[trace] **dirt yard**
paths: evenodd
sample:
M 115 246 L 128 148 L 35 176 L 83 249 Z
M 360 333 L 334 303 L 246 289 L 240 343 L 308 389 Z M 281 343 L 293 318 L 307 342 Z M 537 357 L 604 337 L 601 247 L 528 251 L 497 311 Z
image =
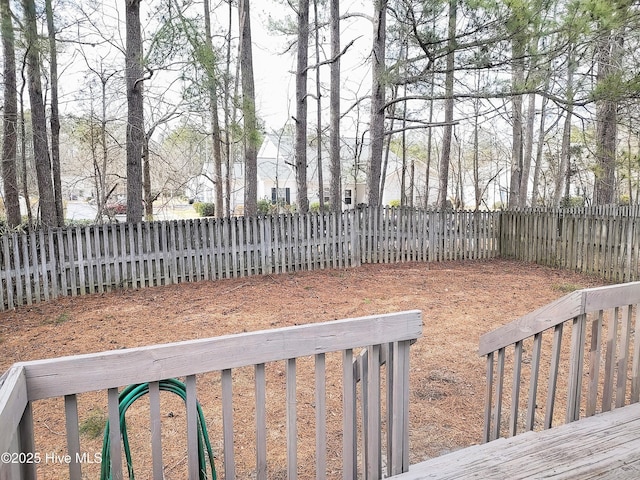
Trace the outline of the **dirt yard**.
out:
M 59 300 L 0 313 L 0 371 L 4 371 L 14 362 L 146 345 L 412 309 L 422 309 L 424 322 L 423 336 L 411 349 L 410 447 L 412 463 L 478 442 L 481 438 L 485 362 L 476 354 L 479 336 L 575 289 L 602 284 L 598 279 L 523 263 L 493 260 L 430 264 L 370 265 L 348 270 L 328 270 L 177 285 Z M 64 451 L 64 410 L 60 400 L 36 402 L 34 407 L 37 449 Z M 81 425 L 89 425 L 92 418 L 103 419 L 106 411 L 106 395 L 83 394 L 79 398 Z M 239 453 L 239 478 L 251 478 L 252 453 L 243 465 L 242 451 L 253 449 L 252 438 L 238 435 L 236 449 Z M 313 450 L 313 443 L 301 442 L 300 466 L 301 478 L 311 477 Z M 183 454 L 176 458 L 165 458 L 168 478 L 181 478 L 180 474 L 170 474 L 185 459 Z M 83 450 L 99 449 L 102 442 L 98 431 L 93 439 L 83 437 Z M 65 470 L 40 468 L 39 478 L 63 478 Z M 207 388 L 217 382 L 199 381 L 199 399 L 209 395 Z M 284 417 L 268 421 L 271 429 L 283 429 Z M 340 457 L 340 445 L 329 450 L 329 457 Z M 238 429 L 254 420 L 239 418 Z M 269 478 L 280 478 L 282 472 L 272 471 Z M 244 397 L 238 397 L 237 408 L 242 410 Z M 218 432 L 218 426 L 214 425 L 208 429 Z M 301 401 L 301 416 L 306 410 Z M 143 462 L 141 470 L 150 468 Z M 89 469 L 88 478 L 95 478 Z

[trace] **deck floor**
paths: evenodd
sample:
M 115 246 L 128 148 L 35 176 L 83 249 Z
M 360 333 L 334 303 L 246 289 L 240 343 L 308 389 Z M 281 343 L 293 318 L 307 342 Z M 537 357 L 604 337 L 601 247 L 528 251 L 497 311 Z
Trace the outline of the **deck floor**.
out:
M 408 472 L 393 478 L 399 480 L 442 479 L 581 479 L 640 479 L 640 404 L 635 404 L 541 432 L 528 432 L 517 436 L 467 448 L 411 466 Z

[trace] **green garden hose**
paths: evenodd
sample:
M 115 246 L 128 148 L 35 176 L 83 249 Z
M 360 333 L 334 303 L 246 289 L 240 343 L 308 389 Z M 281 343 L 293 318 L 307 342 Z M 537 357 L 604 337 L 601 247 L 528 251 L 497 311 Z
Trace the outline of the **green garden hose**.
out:
M 120 427 L 124 451 L 127 463 L 129 479 L 135 480 L 126 426 L 125 414 L 127 410 L 135 401 L 149 392 L 149 383 L 129 385 L 119 395 L 119 409 Z M 204 416 L 200 404 L 197 402 L 198 424 L 198 448 L 199 480 L 217 479 L 213 453 L 207 431 Z M 107 420 L 105 428 L 102 451 L 101 480 L 111 480 L 110 444 L 109 431 L 109 421 Z M 159 390 L 168 391 L 180 396 L 186 403 L 186 386 L 181 382 L 175 379 L 159 381 Z M 207 457 L 211 473 L 211 477 L 207 477 Z M 203 453 L 206 446 L 207 456 Z

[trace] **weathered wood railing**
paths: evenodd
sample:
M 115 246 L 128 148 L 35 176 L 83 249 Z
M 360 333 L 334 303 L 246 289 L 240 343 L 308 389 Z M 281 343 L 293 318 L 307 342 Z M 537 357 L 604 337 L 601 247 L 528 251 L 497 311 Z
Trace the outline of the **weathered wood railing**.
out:
M 640 302 L 640 282 L 625 284 L 575 291 L 511 323 L 484 335 L 480 340 L 479 354 L 487 356 L 487 376 L 484 441 L 493 440 L 503 435 L 514 436 L 520 431 L 548 428 L 562 421 L 561 407 L 564 407 L 564 422 L 568 423 L 597 413 L 640 401 L 640 334 L 636 307 Z M 510 372 L 512 381 L 510 390 L 504 386 Z M 522 389 L 528 389 L 526 397 L 520 393 Z M 571 332 L 563 327 L 570 322 Z M 544 414 L 538 412 L 544 405 Z
M 218 454 L 222 454 L 224 478 L 236 478 L 236 445 L 234 450 L 234 422 L 246 424 L 246 416 L 253 416 L 255 466 L 250 473 L 260 480 L 268 477 L 267 444 L 275 432 L 267 428 L 268 399 L 274 398 L 273 387 L 286 397 L 282 421 L 286 426 L 286 440 L 277 443 L 273 449 L 286 453 L 286 473 L 288 478 L 297 478 L 299 468 L 297 443 L 300 432 L 297 426 L 299 409 L 297 382 L 313 391 L 315 420 L 302 425 L 305 431 L 315 428 L 315 468 L 317 478 L 335 477 L 337 460 L 344 479 L 361 478 L 376 479 L 408 470 L 408 383 L 410 342 L 421 336 L 422 322 L 419 310 L 400 313 L 366 317 L 161 345 L 19 363 L 12 366 L 0 381 L 0 453 L 4 453 L 0 467 L 0 479 L 33 479 L 40 470 L 50 468 L 44 457 L 54 450 L 68 459 L 68 476 L 72 479 L 84 478 L 83 452 L 87 451 L 79 433 L 79 398 L 83 392 L 96 392 L 108 406 L 111 467 L 114 479 L 124 478 L 118 399 L 120 386 L 149 382 L 149 396 L 151 459 L 146 464 L 154 479 L 163 479 L 162 446 L 159 381 L 176 377 L 184 378 L 186 385 L 186 425 L 188 478 L 198 479 L 196 387 L 210 380 L 197 380 L 198 376 L 219 371 L 221 398 L 198 398 L 208 421 L 223 425 Z M 66 445 L 59 448 L 39 443 L 35 426 L 39 421 L 37 403 L 51 397 L 64 397 L 64 423 L 48 426 L 49 430 L 65 431 Z M 254 387 L 245 391 L 235 382 L 242 367 L 253 367 Z M 255 403 L 245 412 L 234 412 L 238 396 L 255 398 Z M 341 378 L 327 379 L 329 358 Z M 360 353 L 353 350 L 366 347 L 366 362 L 354 362 Z M 331 457 L 332 473 L 328 473 L 327 453 L 341 450 L 342 454 Z M 307 365 L 311 359 L 315 361 L 310 374 L 305 376 L 300 365 Z M 356 381 L 363 374 L 364 395 L 357 394 Z M 329 419 L 343 426 L 327 433 Z M 284 370 L 281 376 L 273 371 L 274 363 Z M 220 419 L 212 418 L 212 412 L 219 412 Z M 386 449 L 381 443 L 386 438 Z

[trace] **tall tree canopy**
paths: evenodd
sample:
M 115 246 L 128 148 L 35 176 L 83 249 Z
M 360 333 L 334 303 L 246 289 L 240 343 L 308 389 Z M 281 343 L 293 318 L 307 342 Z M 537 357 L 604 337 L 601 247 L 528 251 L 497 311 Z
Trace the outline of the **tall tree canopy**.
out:
M 93 197 L 101 213 L 106 205 L 126 198 L 127 220 L 135 222 L 153 216 L 152 202 L 174 196 L 202 199 L 200 185 L 208 184 L 217 217 L 241 211 L 255 216 L 259 202 L 290 200 L 300 212 L 325 203 L 325 181 L 331 210 L 338 211 L 363 203 L 486 208 L 638 202 L 640 191 L 639 69 L 640 7 L 630 0 L 374 0 L 298 0 L 199 2 L 195 0 L 127 0 L 121 4 L 25 0 L 9 15 L 10 2 L 3 0 L 3 194 L 8 224 L 20 223 L 19 191 L 28 207 L 34 201 L 44 225 L 60 225 L 62 198 Z M 187 162 L 178 161 L 166 140 L 187 125 L 208 139 Z M 293 153 L 275 167 L 257 155 L 265 132 L 277 131 Z M 283 168 L 294 173 L 284 190 Z M 279 83 L 269 83 L 277 72 Z

